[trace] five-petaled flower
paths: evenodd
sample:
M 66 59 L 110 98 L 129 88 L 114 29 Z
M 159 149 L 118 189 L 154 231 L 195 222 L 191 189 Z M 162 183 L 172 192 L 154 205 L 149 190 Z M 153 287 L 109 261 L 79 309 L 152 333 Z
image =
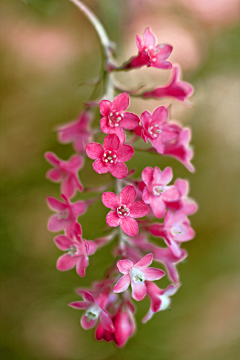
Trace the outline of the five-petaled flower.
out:
M 136 41 L 139 52 L 137 56 L 131 58 L 122 68 L 127 69 L 141 67 L 145 65 L 148 67 L 152 66 L 157 68 L 164 69 L 172 69 L 172 64 L 166 60 L 172 52 L 172 46 L 167 44 L 162 44 L 156 45 L 156 41 L 155 37 L 149 27 L 144 31 L 143 40 L 140 36 L 136 35 Z
M 153 281 L 161 278 L 166 274 L 161 269 L 155 268 L 147 268 L 152 263 L 153 259 L 153 255 L 150 253 L 146 255 L 135 264 L 130 260 L 126 260 L 128 259 L 118 261 L 117 266 L 119 270 L 123 275 L 114 286 L 113 290 L 115 293 L 119 293 L 123 292 L 128 288 L 131 282 L 132 292 L 132 296 L 136 301 L 140 301 L 146 296 L 147 290 L 145 280 L 149 281 Z
M 61 191 L 66 197 L 70 198 L 74 196 L 76 192 L 76 190 L 83 191 L 83 187 L 79 179 L 78 174 L 79 169 L 83 166 L 84 161 L 82 157 L 78 155 L 73 155 L 68 161 L 64 161 L 58 158 L 53 152 L 48 152 L 44 155 L 47 161 L 55 167 L 47 171 L 46 177 L 55 182 L 62 182 L 61 187 Z
M 48 229 L 53 232 L 57 232 L 64 229 L 66 230 L 66 233 L 69 233 L 74 225 L 76 220 L 78 216 L 82 215 L 86 210 L 88 205 L 86 201 L 78 201 L 74 203 L 70 202 L 65 195 L 61 194 L 62 199 L 63 198 L 64 202 L 59 201 L 59 200 L 52 197 L 47 197 L 47 202 L 49 207 L 58 213 L 53 215 L 49 218 L 48 225 Z
M 143 191 L 142 197 L 144 202 L 150 205 L 152 210 L 154 214 L 157 218 L 162 218 L 164 215 L 166 210 L 166 206 L 165 202 L 169 202 L 178 200 L 180 196 L 178 189 L 174 186 L 166 186 L 171 181 L 173 176 L 172 174 L 172 170 L 169 166 L 162 171 L 157 167 L 154 168 L 148 167 L 143 170 L 142 175 L 142 179 L 146 185 Z
M 114 332 L 115 330 L 113 323 L 108 313 L 105 309 L 106 304 L 108 300 L 108 296 L 106 294 L 100 295 L 95 299 L 91 293 L 87 291 L 81 291 L 81 295 L 84 301 L 78 301 L 69 303 L 69 306 L 79 310 L 84 309 L 86 310 L 84 314 L 81 319 L 81 323 L 82 327 L 86 330 L 95 327 L 99 317 L 101 325 L 108 331 Z
M 154 110 L 152 116 L 149 111 L 145 111 L 141 114 L 142 134 L 143 140 L 147 143 L 148 139 L 151 142 L 152 146 L 156 149 L 158 153 L 163 154 L 165 147 L 164 143 L 174 140 L 178 135 L 175 130 L 168 122 L 168 110 L 164 106 L 160 106 Z
M 85 277 L 85 270 L 89 263 L 88 255 L 92 255 L 96 250 L 96 244 L 92 241 L 88 241 L 82 238 L 82 230 L 80 224 L 75 223 L 72 231 L 71 237 L 64 235 L 58 235 L 54 240 L 59 249 L 63 250 L 68 252 L 67 253 L 58 258 L 57 265 L 57 269 L 61 271 L 65 271 L 71 269 L 75 266 L 77 272 L 81 277 Z
M 104 205 L 113 210 L 108 213 L 106 220 L 107 224 L 112 227 L 116 227 L 120 224 L 121 229 L 128 235 L 133 237 L 137 235 L 139 229 L 137 221 L 133 218 L 139 218 L 144 216 L 148 214 L 149 210 L 149 206 L 142 201 L 134 201 L 136 197 L 136 190 L 133 185 L 129 185 L 124 187 L 120 194 L 120 197 L 115 194 L 116 193 L 108 192 L 103 193 L 102 197 L 102 201 Z
M 137 127 L 140 121 L 138 116 L 130 112 L 125 111 L 129 106 L 129 95 L 126 93 L 121 93 L 120 95 L 116 96 L 112 102 L 103 99 L 100 103 L 100 112 L 103 117 L 101 118 L 100 123 L 101 129 L 103 133 L 110 134 L 114 133 L 117 134 L 122 144 L 125 142 L 125 134 L 124 129 L 131 130 Z
M 128 171 L 127 167 L 123 162 L 130 160 L 134 153 L 134 149 L 129 145 L 120 145 L 120 140 L 116 134 L 110 134 L 105 137 L 103 146 L 98 143 L 91 143 L 86 146 L 86 152 L 89 158 L 94 159 L 93 168 L 97 173 L 101 174 L 109 172 L 116 178 L 121 179 L 127 176 Z
M 73 146 L 76 152 L 80 153 L 84 152 L 87 144 L 93 141 L 93 131 L 89 128 L 92 121 L 93 117 L 92 113 L 88 111 L 84 111 L 84 112 L 80 114 L 78 119 L 66 124 L 62 125 L 57 128 L 58 134 L 58 138 L 60 143 L 73 143 Z
M 191 105 L 188 99 L 193 93 L 193 89 L 192 85 L 187 82 L 180 80 L 180 76 L 181 72 L 180 70 L 180 66 L 175 64 L 173 67 L 172 72 L 172 77 L 170 81 L 167 85 L 159 87 L 151 91 L 144 92 L 141 96 L 145 98 L 156 98 L 158 99 L 166 97 L 172 97 L 178 100 L 183 102 L 187 105 Z

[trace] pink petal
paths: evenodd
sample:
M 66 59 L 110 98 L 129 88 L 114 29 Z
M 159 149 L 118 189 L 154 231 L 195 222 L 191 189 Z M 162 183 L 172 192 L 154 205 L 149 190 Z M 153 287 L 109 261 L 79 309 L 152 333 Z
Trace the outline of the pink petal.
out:
M 65 271 L 73 268 L 76 264 L 79 258 L 77 256 L 73 256 L 73 257 L 67 254 L 63 254 L 57 261 L 57 269 L 61 271 Z
M 82 277 L 86 276 L 85 275 L 85 272 L 86 268 L 89 264 L 88 257 L 83 255 L 78 258 L 78 261 L 76 267 L 77 274 Z
M 118 160 L 123 162 L 128 161 L 131 159 L 134 153 L 134 150 L 132 146 L 128 145 L 123 144 L 117 152 L 117 156 Z
M 47 197 L 47 201 L 48 205 L 50 208 L 51 209 L 55 211 L 55 210 L 60 211 L 61 211 L 67 208 L 66 204 L 63 203 L 59 201 L 59 200 L 52 197 Z
M 169 186 L 164 192 L 162 195 L 162 199 L 167 202 L 175 201 L 179 199 L 180 198 L 180 194 L 178 190 L 175 186 Z
M 94 241 L 89 241 L 85 240 L 85 242 L 87 250 L 87 254 L 90 255 L 94 254 L 97 248 L 97 247 Z
M 102 160 L 101 159 L 97 159 L 97 161 L 96 159 L 92 165 L 94 170 L 99 174 L 104 174 L 108 172 L 109 170 L 109 166 L 104 164 Z
M 106 100 L 102 100 L 100 103 L 99 110 L 100 108 L 100 112 L 102 115 L 107 117 L 109 113 L 112 103 L 110 101 Z
M 56 182 L 60 180 L 61 178 L 61 170 L 59 169 L 51 169 L 47 171 L 46 176 L 49 180 Z
M 174 184 L 178 189 L 180 192 L 181 196 L 184 196 L 188 194 L 189 190 L 189 182 L 187 180 L 181 179 L 177 179 Z
M 66 227 L 69 223 L 69 221 L 67 220 L 61 219 L 60 221 L 57 214 L 55 214 L 50 217 L 48 221 L 48 225 L 47 226 L 49 231 L 56 232 L 60 231 L 66 228 Z
M 129 112 L 125 112 L 124 115 L 122 122 L 121 120 L 121 125 L 124 129 L 131 130 L 136 128 L 139 124 L 140 120 L 138 116 L 134 114 Z
M 171 181 L 173 176 L 172 171 L 173 170 L 169 167 L 165 168 L 162 172 L 159 173 L 159 168 L 157 167 L 155 167 L 154 176 L 153 174 L 154 180 L 154 182 L 158 183 L 162 185 L 166 185 L 167 184 Z
M 142 175 L 142 179 L 147 186 L 149 185 L 149 184 L 153 179 L 153 173 L 154 171 L 152 167 L 147 167 L 143 170 Z
M 124 218 L 120 219 L 120 226 L 124 233 L 125 233 L 129 236 L 133 237 L 137 235 L 139 230 L 139 228 L 138 224 L 136 220 L 130 217 L 126 217 L 128 218 Z
M 93 142 L 93 143 L 88 144 L 86 147 L 86 153 L 89 158 L 94 159 L 101 158 L 103 154 L 103 146 L 98 143 Z
M 151 114 L 147 111 L 144 111 L 141 115 L 141 122 L 144 128 L 147 129 L 150 122 L 152 118 Z
M 120 203 L 119 198 L 115 193 L 111 192 L 104 192 L 102 195 L 102 201 L 105 206 L 113 210 L 117 208 L 118 207 Z
M 77 201 L 77 202 L 73 204 L 73 209 L 76 215 L 77 216 L 82 215 L 87 209 L 87 205 L 85 201 Z
M 67 236 L 63 235 L 59 235 L 54 238 L 54 241 L 58 247 L 60 249 L 64 251 L 68 250 L 73 243 L 73 240 L 69 239 Z
M 87 291 L 80 291 L 80 293 L 82 297 L 84 300 L 85 301 L 92 303 L 95 303 L 95 301 L 92 295 L 92 294 Z
M 61 188 L 61 192 L 69 198 L 73 197 L 75 195 L 76 191 L 74 177 L 70 175 L 68 179 L 67 180 L 63 180 Z
M 161 138 L 159 137 L 155 140 L 149 139 L 152 144 L 152 146 L 156 149 L 159 154 L 163 154 L 164 152 L 164 145 L 161 141 Z
M 149 213 L 149 209 L 148 205 L 143 202 L 145 201 L 135 201 L 129 208 L 130 212 L 130 216 L 134 217 L 135 218 L 139 218 L 144 216 L 148 214 Z
M 117 150 L 119 149 L 120 141 L 117 135 L 115 134 L 110 134 L 106 136 L 104 140 L 104 144 L 103 146 L 104 150 L 108 150 L 109 149 L 113 150 Z
M 128 169 L 126 165 L 122 162 L 117 162 L 109 167 L 109 172 L 115 177 L 119 179 L 122 179 L 126 177 L 128 173 Z
M 147 28 L 144 33 L 143 37 L 144 41 L 144 46 L 149 47 L 149 46 L 153 46 L 154 48 L 156 41 L 155 37 L 152 33 L 150 29 L 151 28 Z
M 162 196 L 156 197 L 152 196 L 150 200 L 150 205 L 153 212 L 156 217 L 160 219 L 163 218 L 166 210 L 166 207 L 163 201 L 162 200 Z
M 169 245 L 169 243 L 167 244 L 169 248 L 175 257 L 180 258 L 181 256 L 181 250 L 179 246 L 175 241 L 171 241 Z
M 111 128 L 110 127 L 110 132 L 113 133 L 115 133 L 118 137 L 120 141 L 120 142 L 122 145 L 125 141 L 126 137 L 124 129 L 121 126 L 121 122 L 119 127 Z
M 146 255 L 135 264 L 134 263 L 134 267 L 148 267 L 150 264 L 151 266 L 151 264 L 153 260 L 153 255 L 154 254 L 150 253 Z
M 147 292 L 146 289 L 146 285 L 143 281 L 143 283 L 136 283 L 133 281 L 131 281 L 132 292 L 132 296 L 136 301 L 140 301 L 145 297 Z
M 105 117 L 100 120 L 100 125 L 102 132 L 107 134 L 110 133 L 111 128 L 107 125 L 107 118 Z
M 178 134 L 176 131 L 172 130 L 173 129 L 169 126 L 165 126 L 163 129 L 161 135 L 160 133 L 161 141 L 165 143 L 166 143 L 171 141 L 177 138 Z
M 95 324 L 96 326 L 98 320 L 97 318 L 93 320 L 94 319 L 89 319 L 91 320 L 87 321 L 87 316 L 84 314 L 81 319 L 81 324 L 83 328 L 83 329 L 87 330 L 91 328 L 95 327 Z
M 134 263 L 130 260 L 125 259 L 123 260 L 118 261 L 117 266 L 119 270 L 122 274 L 128 274 L 129 270 L 132 268 L 133 264 Z
M 129 105 L 129 97 L 128 93 L 122 93 L 115 97 L 112 104 L 112 109 L 118 111 L 123 111 L 127 109 Z
M 107 215 L 106 220 L 107 224 L 112 227 L 116 227 L 118 226 L 120 222 L 120 218 L 118 216 L 115 211 L 110 211 Z
M 121 192 L 120 197 L 120 203 L 125 205 L 127 206 L 133 203 L 136 197 L 136 189 L 131 185 L 127 185 L 129 186 L 125 186 Z
M 147 268 L 143 270 L 143 272 L 145 275 L 145 280 L 152 281 L 157 280 L 161 278 L 165 275 L 164 271 L 160 270 L 162 269 L 154 268 Z
M 143 42 L 141 37 L 137 35 L 136 36 L 136 43 L 139 51 L 141 51 L 143 46 Z
M 77 302 L 72 302 L 68 304 L 70 306 L 75 309 L 87 309 L 89 307 L 89 303 L 84 301 L 75 301 Z
M 78 155 L 73 155 L 69 160 L 67 163 L 67 167 L 77 171 L 78 170 L 83 166 L 84 160 L 82 156 Z
M 156 108 L 152 115 L 152 122 L 157 124 L 161 126 L 165 125 L 168 117 L 168 111 L 166 107 L 162 106 L 161 106 L 157 108 Z
M 118 293 L 124 292 L 128 287 L 130 283 L 130 277 L 127 273 L 126 275 L 122 276 L 114 286 L 113 288 L 113 292 Z
M 149 204 L 151 200 L 151 198 L 148 192 L 148 190 L 146 186 L 145 186 L 143 190 L 142 196 L 142 200 L 146 203 Z
M 109 331 L 113 333 L 115 330 L 115 328 L 111 319 L 108 314 L 106 314 L 103 310 L 100 314 L 100 320 L 102 325 L 106 331 Z
M 45 155 L 46 160 L 51 164 L 54 166 L 57 166 L 58 167 L 60 163 L 60 159 L 53 153 L 51 152 L 46 152 Z

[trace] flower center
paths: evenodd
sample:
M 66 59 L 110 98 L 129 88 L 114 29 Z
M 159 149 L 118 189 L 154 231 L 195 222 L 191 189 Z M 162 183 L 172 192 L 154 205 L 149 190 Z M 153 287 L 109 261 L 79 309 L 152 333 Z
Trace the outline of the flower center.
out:
M 139 269 L 132 267 L 134 268 L 130 269 L 129 273 L 132 280 L 136 283 L 143 283 L 145 280 L 145 274 L 141 271 Z
M 122 204 L 117 208 L 117 213 L 120 218 L 122 218 L 126 217 L 130 215 L 130 211 L 129 208 L 125 207 L 127 206 Z
M 119 125 L 119 124 L 123 118 L 124 115 L 119 112 L 117 112 L 113 110 L 114 111 L 111 111 L 108 117 L 108 125 L 111 127 L 118 127 Z
M 157 60 L 156 55 L 159 51 L 159 49 L 157 49 L 154 47 L 150 45 L 151 46 L 146 47 L 144 50 L 145 53 L 148 57 L 150 62 L 156 62 Z
M 99 306 L 95 305 L 92 306 L 86 311 L 85 316 L 88 318 L 86 319 L 89 323 L 90 320 L 94 320 L 97 319 L 101 311 L 101 308 Z
M 116 155 L 115 151 L 109 150 L 105 150 L 103 155 L 102 160 L 105 164 L 111 164 L 116 163 L 117 159 L 117 155 Z
M 148 132 L 150 136 L 150 137 L 155 138 L 159 137 L 158 136 L 162 131 L 159 125 L 155 124 L 156 125 L 153 125 L 148 128 Z
M 160 196 L 163 192 L 164 194 L 165 188 L 165 186 L 157 185 L 153 187 L 153 194 L 156 196 Z
M 171 232 L 173 236 L 176 236 L 178 234 L 182 234 L 183 230 L 182 232 L 182 229 L 180 225 L 174 225 L 173 227 L 172 225 Z
M 75 256 L 78 250 L 76 246 L 77 245 L 71 245 L 69 249 L 66 251 L 68 251 L 68 255 L 72 256 L 73 258 L 74 254 Z
M 67 209 L 63 209 L 65 210 L 60 211 L 57 217 L 58 217 L 58 220 L 65 219 L 65 220 L 69 218 L 69 210 Z

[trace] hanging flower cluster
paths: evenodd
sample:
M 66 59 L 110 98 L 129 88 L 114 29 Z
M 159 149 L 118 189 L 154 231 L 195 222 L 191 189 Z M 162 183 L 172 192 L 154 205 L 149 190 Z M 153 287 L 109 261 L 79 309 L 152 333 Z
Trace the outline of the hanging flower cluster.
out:
M 171 168 L 147 167 L 142 169 L 141 179 L 134 179 L 134 169 L 129 169 L 126 164 L 134 155 L 136 140 L 139 149 L 142 137 L 142 144 L 146 143 L 151 146 L 143 151 L 158 153 L 160 156 L 172 156 L 184 164 L 190 171 L 194 170 L 191 160 L 194 154 L 189 144 L 191 133 L 190 129 L 184 128 L 178 123 L 171 121 L 168 109 L 164 106 L 157 107 L 152 114 L 147 110 L 138 115 L 127 111 L 130 103 L 130 91 L 120 91 L 111 78 L 108 84 L 105 93 L 98 103 L 101 116 L 99 129 L 92 129 L 91 124 L 94 116 L 92 108 L 97 102 L 88 103 L 85 110 L 79 115 L 78 119 L 58 128 L 58 138 L 61 143 L 72 143 L 76 153 L 67 161 L 59 159 L 53 152 L 46 152 L 46 160 L 54 167 L 47 172 L 48 179 L 61 184 L 61 201 L 52 197 L 47 198 L 48 206 L 57 213 L 50 217 L 47 228 L 53 232 L 64 231 L 54 238 L 57 247 L 64 252 L 57 261 L 57 269 L 61 271 L 69 270 L 75 267 L 78 275 L 84 277 L 91 258 L 97 250 L 111 241 L 116 240 L 113 248 L 114 262 L 106 272 L 105 278 L 97 281 L 88 289 L 78 289 L 77 293 L 82 297 L 81 301 L 70 302 L 70 307 L 84 311 L 80 322 L 84 329 L 95 328 L 95 336 L 97 340 L 113 341 L 118 347 L 122 347 L 135 332 L 135 307 L 132 300 L 140 301 L 148 295 L 150 302 L 150 308 L 143 320 L 144 324 L 156 313 L 168 308 L 170 304 L 170 296 L 174 295 L 180 286 L 179 275 L 176 267 L 188 254 L 180 245 L 194 238 L 195 234 L 188 217 L 197 211 L 197 205 L 188 195 L 189 185 L 187 180 L 177 179 L 172 183 L 173 173 Z M 172 97 L 186 104 L 193 90 L 191 85 L 179 79 L 180 68 L 166 60 L 172 51 L 172 46 L 164 44 L 156 45 L 156 41 L 151 29 L 147 28 L 142 39 L 137 35 L 138 55 L 133 57 L 119 68 L 115 65 L 106 51 L 106 71 L 104 76 L 114 75 L 114 71 L 127 70 L 144 66 L 162 69 L 172 69 L 172 78 L 167 85 L 137 95 L 143 98 L 155 98 Z M 77 192 L 85 192 L 78 175 L 87 157 L 94 160 L 92 164 L 93 170 L 99 174 L 111 173 L 112 181 L 105 186 L 93 189 L 101 196 L 103 205 L 110 210 L 107 215 L 108 234 L 93 240 L 85 240 L 79 218 L 98 198 L 71 202 Z M 153 282 L 162 278 L 166 274 L 162 269 L 150 267 L 153 260 L 157 263 L 162 264 L 167 273 L 170 283 L 166 289 L 162 289 Z M 95 135 L 99 136 L 100 128 L 104 136 L 103 143 L 94 142 Z M 112 99 L 108 93 L 121 92 Z M 154 242 L 150 241 L 152 236 L 156 238 Z

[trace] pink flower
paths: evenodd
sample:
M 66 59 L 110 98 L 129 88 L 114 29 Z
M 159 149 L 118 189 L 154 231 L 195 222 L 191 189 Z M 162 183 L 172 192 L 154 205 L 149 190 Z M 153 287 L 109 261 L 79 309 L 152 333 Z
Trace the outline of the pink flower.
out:
M 63 198 L 64 202 L 59 201 L 59 200 L 52 197 L 47 197 L 47 201 L 48 205 L 52 210 L 58 213 L 53 215 L 49 218 L 48 225 L 48 230 L 53 232 L 57 232 L 64 229 L 68 232 L 73 227 L 78 216 L 83 214 L 87 208 L 87 202 L 83 201 L 78 201 L 74 203 L 70 202 L 65 195 L 61 194 L 62 199 Z
M 184 102 L 188 105 L 190 105 L 189 101 L 188 103 L 188 98 L 192 95 L 193 91 L 193 89 L 192 85 L 187 82 L 181 81 L 180 78 L 181 71 L 179 65 L 173 65 L 172 77 L 169 83 L 165 86 L 159 87 L 151 91 L 145 92 L 141 95 L 145 98 L 156 98 L 158 99 L 166 97 L 172 97 L 179 100 Z
M 148 139 L 151 142 L 152 146 L 156 149 L 158 153 L 163 154 L 165 147 L 164 142 L 170 142 L 176 138 L 177 136 L 175 129 L 168 124 L 168 110 L 163 106 L 159 106 L 161 107 L 156 108 L 152 115 L 147 111 L 143 112 L 141 115 L 142 130 L 142 134 L 143 140 L 147 143 Z
M 177 138 L 176 138 L 171 141 L 166 142 L 164 145 L 164 149 L 163 154 L 171 156 L 175 158 L 184 164 L 189 171 L 193 172 L 195 171 L 194 167 L 191 163 L 191 159 L 193 158 L 193 151 L 189 144 L 189 143 L 191 139 L 191 130 L 188 128 L 183 128 L 180 132 Z
M 106 134 L 110 134 L 115 133 L 119 138 L 122 144 L 125 142 L 125 133 L 123 129 L 131 130 L 138 126 L 139 122 L 138 116 L 132 113 L 124 111 L 129 107 L 129 95 L 126 93 L 121 93 L 120 95 L 116 96 L 112 103 L 107 100 L 102 100 L 100 103 L 100 112 L 103 116 L 100 121 L 101 130 Z
M 115 333 L 114 333 L 116 345 L 120 348 L 124 346 L 128 340 L 134 333 L 136 329 L 136 327 L 133 315 L 129 307 L 124 308 L 120 307 L 120 308 L 114 319 Z
M 97 323 L 99 317 L 100 322 L 104 329 L 110 332 L 114 332 L 115 330 L 113 323 L 107 312 L 104 308 L 107 300 L 107 295 L 102 296 L 98 296 L 95 301 L 93 296 L 90 292 L 86 291 L 82 291 L 81 294 L 84 301 L 78 301 L 69 303 L 69 307 L 70 306 L 76 309 L 84 309 L 86 310 L 84 314 L 81 319 L 81 324 L 84 329 L 87 330 L 94 327 Z
M 59 126 L 57 130 L 58 132 L 58 138 L 60 143 L 73 143 L 73 146 L 77 153 L 81 153 L 85 151 L 85 146 L 93 140 L 93 133 L 90 128 L 91 123 L 93 118 L 92 113 L 88 111 L 84 111 L 84 112 L 80 114 L 78 119 L 63 125 Z
M 166 186 L 171 181 L 173 176 L 172 174 L 172 170 L 169 166 L 162 171 L 157 167 L 154 168 L 148 167 L 143 170 L 142 175 L 142 179 L 146 185 L 143 191 L 142 199 L 145 203 L 150 204 L 152 210 L 154 214 L 157 218 L 162 218 L 164 215 L 166 210 L 166 206 L 165 202 L 169 202 L 178 200 L 180 195 L 178 189 L 174 186 Z
M 63 161 L 57 157 L 54 153 L 48 152 L 44 155 L 47 161 L 54 166 L 54 169 L 49 170 L 46 175 L 49 179 L 55 182 L 60 182 L 62 180 L 61 191 L 66 197 L 70 198 L 74 196 L 76 192 L 76 190 L 83 191 L 83 187 L 79 179 L 78 174 L 79 169 L 82 168 L 84 161 L 82 157 L 78 155 L 74 155 L 67 161 Z
M 116 178 L 121 179 L 127 176 L 128 172 L 127 166 L 123 162 L 130 160 L 134 153 L 134 149 L 129 145 L 120 145 L 120 140 L 116 134 L 110 134 L 105 137 L 103 146 L 98 143 L 91 143 L 86 146 L 86 153 L 91 159 L 95 159 L 95 162 L 93 164 L 93 168 L 97 173 L 101 174 L 109 172 Z
M 151 319 L 154 313 L 167 309 L 169 307 L 171 300 L 170 302 L 169 296 L 171 296 L 175 294 L 180 286 L 180 284 L 175 285 L 171 284 L 164 290 L 158 288 L 158 286 L 151 282 L 147 282 L 146 284 L 148 296 L 149 296 L 151 302 L 150 309 L 146 316 L 143 318 L 142 322 L 144 323 Z
M 136 197 L 136 191 L 133 185 L 128 185 L 123 188 L 119 198 L 115 193 L 109 192 L 103 193 L 102 197 L 102 201 L 104 205 L 113 210 L 108 213 L 106 220 L 107 224 L 112 227 L 117 227 L 119 224 L 121 228 L 128 236 L 136 236 L 139 229 L 137 221 L 133 218 L 139 218 L 147 215 L 149 211 L 149 207 L 142 201 L 134 201 Z
M 112 290 L 116 293 L 120 293 L 125 291 L 131 283 L 132 291 L 132 297 L 138 301 L 142 300 L 145 296 L 147 291 L 146 288 L 145 280 L 151 281 L 160 279 L 165 274 L 162 270 L 155 268 L 147 268 L 152 263 L 153 259 L 153 254 L 149 253 L 136 263 L 135 264 L 130 260 L 122 260 L 118 261 L 117 266 L 119 270 L 124 276 L 120 278 Z
M 127 69 L 141 67 L 145 65 L 148 67 L 152 66 L 157 68 L 164 69 L 172 69 L 172 64 L 166 60 L 172 52 L 172 46 L 167 44 L 162 44 L 156 45 L 156 41 L 155 37 L 149 27 L 144 31 L 143 40 L 140 36 L 136 35 L 136 41 L 139 52 L 138 55 L 130 59 L 123 67 L 123 69 Z
M 168 202 L 166 204 L 167 208 L 176 211 L 182 209 L 184 209 L 184 211 L 186 215 L 190 215 L 194 214 L 197 210 L 198 206 L 196 202 L 190 198 L 188 198 L 189 188 L 189 182 L 186 180 L 181 179 L 177 179 L 174 184 L 174 185 L 178 190 L 180 194 L 180 198 L 176 201 Z
M 62 255 L 57 262 L 57 269 L 61 271 L 65 271 L 71 269 L 76 265 L 76 271 L 81 277 L 85 277 L 85 270 L 89 263 L 88 255 L 92 255 L 96 250 L 96 244 L 92 241 L 87 241 L 82 238 L 82 231 L 81 226 L 76 222 L 72 232 L 73 234 L 73 238 L 63 235 L 56 236 L 54 240 L 59 249 L 64 250 L 62 251 L 67 251 L 67 254 Z

